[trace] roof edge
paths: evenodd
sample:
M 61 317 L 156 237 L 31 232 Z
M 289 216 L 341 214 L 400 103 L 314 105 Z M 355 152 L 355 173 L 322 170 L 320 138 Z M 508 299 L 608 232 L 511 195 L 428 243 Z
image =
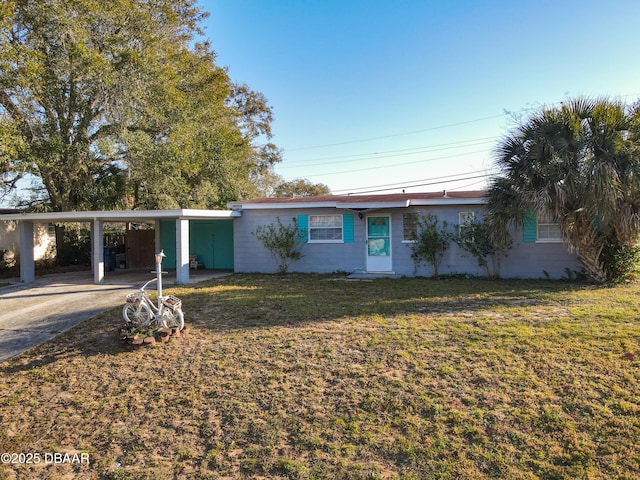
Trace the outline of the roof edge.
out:
M 209 210 L 187 209 L 172 209 L 170 210 L 124 210 L 102 211 L 81 211 L 59 212 L 27 213 L 22 213 L 0 214 L 0 221 L 29 221 L 52 222 L 87 222 L 99 220 L 106 221 L 128 221 L 174 219 L 202 219 L 231 218 L 241 216 L 241 212 L 229 210 Z
M 247 210 L 329 208 L 362 209 L 397 208 L 406 208 L 410 206 L 431 205 L 482 205 L 487 203 L 485 191 L 453 192 L 442 191 L 444 192 L 434 192 L 370 195 L 330 195 L 315 197 L 260 198 L 243 201 L 230 202 L 226 205 L 236 211 Z

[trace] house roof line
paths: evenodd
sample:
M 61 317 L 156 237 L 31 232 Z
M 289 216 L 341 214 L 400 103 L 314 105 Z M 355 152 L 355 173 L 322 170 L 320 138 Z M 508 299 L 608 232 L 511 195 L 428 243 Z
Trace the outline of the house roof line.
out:
M 311 197 L 290 197 L 284 198 L 272 197 L 253 199 L 244 201 L 230 202 L 227 206 L 234 210 L 263 209 L 335 208 L 340 208 L 356 210 L 390 208 L 406 208 L 410 206 L 445 205 L 482 205 L 486 203 L 486 191 L 480 191 L 450 192 L 442 191 L 440 192 L 406 193 L 398 194 L 366 195 L 330 195 Z

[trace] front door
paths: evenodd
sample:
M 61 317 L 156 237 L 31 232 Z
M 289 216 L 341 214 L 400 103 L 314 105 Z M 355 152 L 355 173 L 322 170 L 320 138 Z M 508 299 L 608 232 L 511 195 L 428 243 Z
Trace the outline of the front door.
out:
M 382 216 L 367 216 L 367 271 L 376 272 L 388 272 L 392 271 L 390 216 L 384 215 Z

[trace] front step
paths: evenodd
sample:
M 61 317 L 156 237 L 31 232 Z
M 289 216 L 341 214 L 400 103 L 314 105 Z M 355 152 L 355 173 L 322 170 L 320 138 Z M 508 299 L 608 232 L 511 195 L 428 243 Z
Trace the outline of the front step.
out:
M 402 277 L 394 272 L 388 272 L 366 271 L 361 272 L 355 272 L 347 276 L 347 278 L 354 279 L 365 279 L 386 278 L 398 278 Z

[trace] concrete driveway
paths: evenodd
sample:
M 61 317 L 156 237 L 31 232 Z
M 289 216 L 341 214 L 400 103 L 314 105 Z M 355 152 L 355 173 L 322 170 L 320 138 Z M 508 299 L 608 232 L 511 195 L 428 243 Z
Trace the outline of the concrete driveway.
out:
M 103 285 L 92 284 L 93 276 L 88 272 L 73 273 L 43 276 L 28 284 L 13 284 L 0 289 L 0 362 L 3 362 L 23 352 L 52 338 L 77 324 L 113 307 L 124 305 L 126 295 L 155 276 L 147 271 L 108 274 Z M 190 275 L 190 283 L 196 283 L 204 280 L 230 274 L 226 272 L 198 271 Z M 163 276 L 163 286 L 168 287 L 175 284 L 175 275 Z

